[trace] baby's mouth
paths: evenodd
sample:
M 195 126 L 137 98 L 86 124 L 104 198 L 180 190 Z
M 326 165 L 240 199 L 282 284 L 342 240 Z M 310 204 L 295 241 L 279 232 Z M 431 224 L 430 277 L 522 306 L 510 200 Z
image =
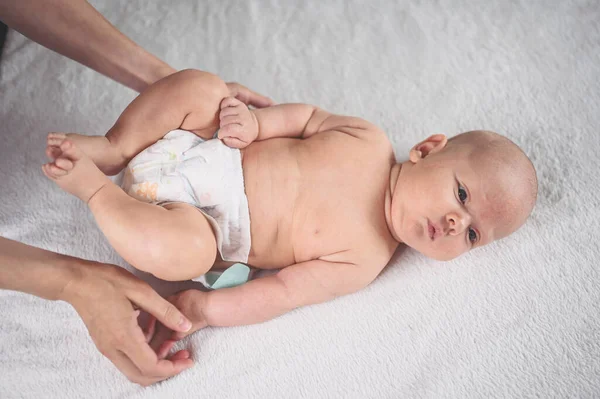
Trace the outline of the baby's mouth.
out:
M 442 227 L 433 223 L 428 219 L 427 218 L 427 223 L 428 233 L 430 240 L 433 241 L 437 239 L 438 238 L 442 237 L 443 233 Z
M 428 221 L 428 232 L 430 239 L 431 240 L 433 241 L 435 236 L 436 230 L 434 226 L 433 226 L 429 220 Z

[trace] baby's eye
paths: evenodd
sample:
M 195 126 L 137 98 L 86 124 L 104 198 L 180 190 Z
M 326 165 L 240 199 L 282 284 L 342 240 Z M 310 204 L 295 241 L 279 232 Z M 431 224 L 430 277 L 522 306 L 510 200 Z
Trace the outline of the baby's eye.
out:
M 461 186 L 459 186 L 458 190 L 458 194 L 459 200 L 464 204 L 467 199 L 467 194 L 465 189 Z
M 472 243 L 475 243 L 477 240 L 477 233 L 471 228 L 470 227 L 468 233 L 469 237 L 469 241 Z

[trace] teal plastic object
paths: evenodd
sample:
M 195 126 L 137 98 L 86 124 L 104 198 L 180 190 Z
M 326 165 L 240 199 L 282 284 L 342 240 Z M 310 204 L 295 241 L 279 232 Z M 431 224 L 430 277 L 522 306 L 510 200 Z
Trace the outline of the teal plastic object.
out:
M 216 290 L 216 289 L 233 287 L 244 284 L 248 281 L 250 273 L 250 267 L 240 263 L 235 263 L 221 273 L 215 272 L 208 272 L 205 276 L 205 281 L 209 288 Z

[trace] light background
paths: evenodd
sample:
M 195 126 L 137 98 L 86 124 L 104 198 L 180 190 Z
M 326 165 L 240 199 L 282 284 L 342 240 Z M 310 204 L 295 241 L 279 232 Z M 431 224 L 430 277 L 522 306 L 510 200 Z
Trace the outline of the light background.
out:
M 258 326 L 203 329 L 185 342 L 197 362 L 194 368 L 173 379 L 145 389 L 131 384 L 95 349 L 81 320 L 69 305 L 6 291 L 0 292 L 0 397 L 255 398 L 390 398 L 590 397 L 600 396 L 600 277 L 598 270 L 598 161 L 600 117 L 600 6 L 597 1 L 341 1 L 119 1 L 97 0 L 92 3 L 125 34 L 178 69 L 193 67 L 213 72 L 271 96 L 278 102 L 308 102 L 333 112 L 361 116 L 381 126 L 388 134 L 401 161 L 413 144 L 432 133 L 453 134 L 482 127 L 503 133 L 523 147 L 536 165 L 540 181 L 539 203 L 527 225 L 511 237 L 445 264 L 429 260 L 410 250 L 398 253 L 384 273 L 366 290 L 325 304 L 304 308 Z M 10 31 L 0 71 L 0 235 L 59 252 L 124 265 L 100 233 L 85 205 L 57 189 L 41 174 L 45 134 L 53 130 L 105 134 L 135 93 Z M 162 293 L 175 292 L 180 286 L 153 281 Z

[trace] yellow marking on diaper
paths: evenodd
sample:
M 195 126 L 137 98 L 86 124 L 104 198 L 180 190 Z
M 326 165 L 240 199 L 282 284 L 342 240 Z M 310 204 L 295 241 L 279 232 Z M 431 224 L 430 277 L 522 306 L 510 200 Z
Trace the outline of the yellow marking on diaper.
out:
M 142 182 L 144 183 L 139 184 L 136 191 L 135 192 L 138 197 L 142 197 L 148 199 L 152 201 L 156 201 L 157 197 L 157 193 L 158 183 Z
M 169 160 L 175 160 L 176 158 L 176 154 L 172 152 L 169 152 Z

